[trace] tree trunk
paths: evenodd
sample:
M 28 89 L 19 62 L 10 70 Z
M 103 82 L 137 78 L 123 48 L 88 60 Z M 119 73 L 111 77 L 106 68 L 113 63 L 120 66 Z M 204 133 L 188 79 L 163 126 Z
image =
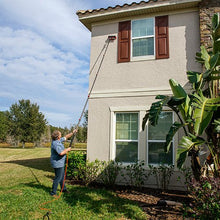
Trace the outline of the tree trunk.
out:
M 202 173 L 201 171 L 201 167 L 199 158 L 197 153 L 196 152 L 192 152 L 191 159 L 191 166 L 193 173 L 194 176 L 197 181 L 199 181 Z

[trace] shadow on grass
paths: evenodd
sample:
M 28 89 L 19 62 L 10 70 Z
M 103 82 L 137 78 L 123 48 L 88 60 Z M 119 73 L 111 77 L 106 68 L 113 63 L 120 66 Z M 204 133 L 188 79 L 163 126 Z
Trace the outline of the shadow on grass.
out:
M 137 216 L 137 211 L 134 211 L 134 206 L 131 205 L 137 204 L 136 203 L 126 199 L 119 198 L 113 193 L 109 190 L 93 188 L 88 187 L 84 186 L 75 186 L 68 190 L 71 192 L 68 194 L 63 193 L 61 198 L 64 202 L 68 203 L 69 206 L 73 207 L 77 207 L 88 210 L 88 211 L 92 212 L 94 216 L 106 215 L 106 214 L 110 213 L 111 217 L 116 216 L 118 217 L 122 215 L 127 219 L 133 219 L 142 220 L 146 218 Z M 31 187 L 41 190 L 43 190 L 49 194 L 51 190 L 51 188 L 35 182 L 31 182 L 24 185 Z
M 37 169 L 48 172 L 53 172 L 53 168 L 52 168 L 50 163 L 50 159 L 49 157 L 47 158 L 43 158 L 29 159 L 17 160 L 13 160 L 1 162 L 2 163 L 9 163 L 25 166 L 31 168 Z
M 70 194 L 64 194 L 64 198 L 67 203 L 71 206 L 75 206 L 78 205 L 82 206 L 86 209 L 94 213 L 94 215 L 102 214 L 107 213 L 111 213 L 111 215 L 117 216 L 119 217 L 122 213 L 124 217 L 131 219 L 145 219 L 143 218 L 139 218 L 134 210 L 134 206 L 130 206 L 132 205 L 136 204 L 136 203 L 129 200 L 120 198 L 118 197 L 112 192 L 110 190 L 93 188 L 82 186 L 75 186 L 70 190 Z
M 40 189 L 38 190 L 43 190 L 48 193 L 48 196 L 51 191 L 51 187 L 48 187 L 44 185 L 39 182 L 31 182 L 29 183 L 21 184 L 32 188 Z

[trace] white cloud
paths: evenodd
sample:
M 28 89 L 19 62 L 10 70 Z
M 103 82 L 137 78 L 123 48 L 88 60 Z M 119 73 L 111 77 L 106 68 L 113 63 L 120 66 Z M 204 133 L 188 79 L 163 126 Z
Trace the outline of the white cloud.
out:
M 0 63 L 1 67 L 0 74 L 18 80 L 25 82 L 30 82 L 47 87 L 53 89 L 56 87 L 54 82 L 56 81 L 56 84 L 62 85 L 66 82 L 71 81 L 73 77 L 82 77 L 77 71 L 84 68 L 86 65 L 88 69 L 89 64 L 85 61 L 77 59 L 74 54 L 70 52 L 64 52 L 54 47 L 48 42 L 43 39 L 39 36 L 32 32 L 23 30 L 21 31 L 14 31 L 8 28 L 0 28 L 0 47 L 2 51 L 0 55 L 1 62 Z M 6 29 L 7 29 L 9 35 L 6 35 Z M 2 31 L 4 34 L 2 37 Z
M 119 0 L 110 1 L 106 0 L 30 0 L 0 0 L 0 100 L 0 110 L 5 110 L 20 99 L 29 99 L 40 106 L 41 111 L 45 114 L 50 124 L 62 126 L 69 125 L 77 122 L 87 97 L 88 89 L 89 62 L 90 50 L 90 33 L 78 20 L 76 11 L 82 9 L 92 9 L 117 5 L 118 4 L 130 3 L 133 1 Z
M 26 29 L 30 29 L 57 44 L 64 49 L 69 50 L 73 50 L 83 56 L 89 56 L 90 35 L 89 31 L 80 23 L 74 9 L 81 7 L 80 1 L 71 1 L 73 2 L 62 0 L 30 0 L 1 0 L 0 4 L 1 12 L 0 17 L 5 19 L 9 21 L 9 23 L 13 23 L 15 28 L 22 26 Z
M 59 127 L 65 127 L 63 126 L 64 124 L 68 127 L 72 126 L 74 124 L 70 122 L 74 119 L 71 116 L 71 115 L 66 114 L 62 113 L 46 112 L 44 112 L 45 115 L 48 120 L 49 120 L 52 126 L 54 124 Z
M 86 71 L 85 66 L 88 70 L 89 62 L 78 59 L 71 51 L 67 52 L 61 50 L 53 46 L 50 42 L 33 32 L 28 30 L 13 30 L 10 28 L 4 28 L 0 27 L 0 46 L 2 53 L 0 53 L 0 75 L 1 79 L 0 84 L 0 96 L 13 100 L 28 99 L 40 105 L 43 110 L 50 108 L 51 110 L 70 113 L 74 111 L 80 111 L 73 106 L 78 104 L 82 105 L 83 96 L 86 97 L 88 88 L 88 73 L 85 74 Z M 71 104 L 69 100 L 75 100 L 71 102 Z

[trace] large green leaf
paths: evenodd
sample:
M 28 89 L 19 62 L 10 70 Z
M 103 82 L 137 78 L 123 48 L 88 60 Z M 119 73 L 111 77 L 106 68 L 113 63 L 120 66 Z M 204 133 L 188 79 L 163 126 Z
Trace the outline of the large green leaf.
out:
M 157 124 L 161 111 L 162 113 L 163 107 L 163 106 L 167 106 L 171 108 L 171 109 L 177 113 L 178 111 L 178 109 L 174 107 L 183 103 L 185 99 L 183 97 L 181 98 L 177 98 L 172 96 L 170 96 L 159 95 L 154 98 L 158 99 L 162 99 L 161 100 L 153 103 L 152 104 L 149 111 L 147 111 L 143 119 L 142 124 L 142 130 L 146 129 L 145 128 L 145 126 L 148 120 L 150 121 L 151 125 L 155 126 Z
M 214 120 L 214 123 L 213 123 L 215 127 L 215 131 L 218 133 L 220 133 L 220 119 Z
M 212 28 L 215 32 L 219 26 L 219 13 L 218 15 L 217 13 L 213 15 L 212 20 Z
M 200 72 L 188 71 L 187 74 L 188 79 L 190 83 L 195 84 L 199 83 L 201 80 L 201 76 L 202 76 Z
M 158 95 L 154 98 L 157 99 L 164 99 L 168 98 L 168 96 L 162 95 Z
M 204 61 L 201 57 L 201 53 L 199 52 L 198 52 L 196 53 L 196 57 L 195 57 L 197 62 L 202 63 L 203 65 Z
M 213 54 L 215 54 L 220 53 L 220 23 L 219 14 L 217 13 L 213 15 L 212 22 L 212 28 L 213 32 L 212 30 L 213 47 Z M 220 65 L 220 56 L 217 63 L 217 65 Z
M 174 79 L 170 79 L 169 82 L 170 85 L 174 96 L 177 98 L 185 98 L 185 102 L 180 105 L 178 105 L 178 107 L 181 113 L 183 119 L 186 121 L 187 117 L 187 113 L 189 112 L 189 108 L 190 108 L 188 96 L 187 94 L 180 84 L 175 81 Z
M 199 47 L 201 48 L 201 57 L 204 61 L 205 66 L 207 70 L 210 69 L 210 63 L 209 65 L 210 56 L 207 51 L 205 47 L 203 46 Z
M 197 137 L 193 135 L 189 136 L 183 136 L 181 140 L 180 141 L 179 146 L 177 150 L 177 165 L 180 169 L 185 161 L 186 157 L 187 156 L 189 151 L 195 146 L 197 146 L 201 145 L 206 142 L 205 141 L 203 138 Z
M 162 111 L 164 106 L 168 106 L 169 107 L 176 112 L 178 112 L 178 109 L 175 108 L 175 106 L 179 105 L 183 103 L 184 103 L 185 99 L 184 97 L 176 98 L 178 97 L 159 95 L 155 97 L 157 98 L 155 99 L 160 99 L 162 100 L 152 103 L 152 104 L 150 108 L 148 118 L 149 116 L 149 120 L 151 124 L 151 125 L 155 126 L 157 124 L 160 114 Z
M 185 100 L 185 104 L 184 108 L 185 112 L 186 121 L 191 118 L 192 113 L 191 100 L 189 96 L 187 95 L 186 99 Z
M 186 98 L 187 96 L 187 94 L 180 84 L 175 81 L 174 79 L 170 79 L 169 81 L 171 89 L 172 89 L 173 95 L 177 98 Z M 178 106 L 178 107 L 184 120 L 186 120 L 185 109 L 185 105 L 184 103 Z
M 159 97 L 157 96 L 156 98 L 162 98 L 161 100 L 153 103 L 152 104 L 149 111 L 149 120 L 151 124 L 151 125 L 155 126 L 157 124 L 161 111 L 162 113 L 163 107 L 163 106 L 167 105 L 168 99 L 169 101 L 169 96 L 159 96 Z
M 178 148 L 177 153 L 178 157 L 177 155 L 177 166 L 180 170 L 181 169 L 185 161 L 187 156 L 188 156 L 188 151 L 182 148 Z
M 201 135 L 205 129 L 206 129 L 210 122 L 212 118 L 213 114 L 214 111 L 218 109 L 217 108 L 220 104 L 220 97 L 216 98 L 207 98 L 203 96 L 202 92 L 201 90 L 198 94 L 194 94 L 194 100 L 193 105 L 195 109 L 194 110 L 193 118 L 195 121 L 194 127 L 196 135 Z
M 219 58 L 219 53 L 217 53 L 213 56 L 211 56 L 210 61 L 210 68 L 213 72 L 214 69 L 217 65 Z
M 166 153 L 168 153 L 170 148 L 170 146 L 172 142 L 174 136 L 179 129 L 184 126 L 184 125 L 178 122 L 174 122 L 174 123 L 170 128 L 170 129 L 167 135 L 166 136 L 166 141 L 164 149 Z
M 181 169 L 183 164 L 185 161 L 189 151 L 194 145 L 194 144 L 190 138 L 186 136 L 183 136 L 181 140 L 179 145 L 180 145 L 177 150 L 177 166 L 180 170 Z
M 220 75 L 218 76 L 216 76 L 210 77 L 210 80 L 220 80 Z
M 183 104 L 185 102 L 185 98 L 183 97 L 177 98 L 173 96 L 171 98 L 170 96 L 169 102 L 168 100 L 167 104 L 169 107 L 173 107 Z
M 163 107 L 163 102 L 161 101 L 157 101 L 159 102 L 152 103 L 151 107 L 149 111 L 149 120 L 151 124 L 151 125 L 155 126 L 157 124 L 159 117 L 159 116 L 161 112 Z
M 186 98 L 187 94 L 181 85 L 173 79 L 170 79 L 169 82 L 170 85 L 174 96 L 177 98 L 183 97 Z
M 149 112 L 147 111 L 143 119 L 142 124 L 142 130 L 144 131 L 145 130 L 145 126 L 149 118 Z

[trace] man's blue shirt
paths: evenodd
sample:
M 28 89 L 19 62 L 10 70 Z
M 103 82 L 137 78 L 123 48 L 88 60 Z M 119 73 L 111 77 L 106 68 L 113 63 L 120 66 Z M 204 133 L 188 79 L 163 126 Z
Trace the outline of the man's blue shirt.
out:
M 51 164 L 53 168 L 57 168 L 64 167 L 65 165 L 65 163 L 66 155 L 60 156 L 62 155 L 58 155 L 65 149 L 63 143 L 66 140 L 65 137 L 61 137 L 63 138 L 60 138 L 60 140 L 53 140 L 51 144 Z

